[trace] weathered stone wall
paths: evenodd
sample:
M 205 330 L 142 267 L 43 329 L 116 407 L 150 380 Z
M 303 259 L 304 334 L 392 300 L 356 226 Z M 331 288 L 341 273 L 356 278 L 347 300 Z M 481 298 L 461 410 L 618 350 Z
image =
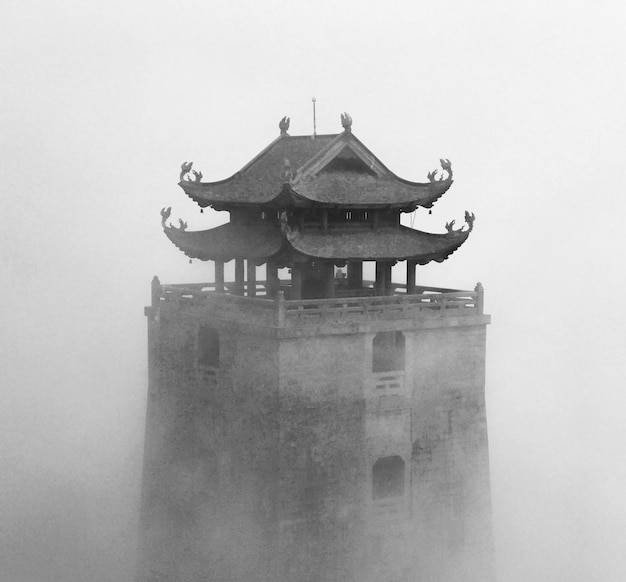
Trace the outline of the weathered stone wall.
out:
M 363 507 L 367 494 L 365 403 L 364 399 L 362 362 L 365 350 L 365 337 L 361 334 L 318 336 L 280 341 L 280 479 L 279 496 L 280 544 L 279 553 L 282 563 L 279 580 L 297 581 L 356 580 L 359 569 L 357 549 L 361 546 L 361 533 L 365 526 Z
M 141 548 L 138 580 L 163 580 L 180 582 L 214 580 L 270 580 L 272 567 L 268 562 L 275 540 L 275 493 L 276 489 L 278 421 L 276 414 L 278 383 L 278 340 L 241 333 L 225 324 L 218 313 L 196 313 L 194 318 L 173 310 L 163 309 L 156 320 L 149 324 L 150 373 L 141 526 Z M 220 340 L 220 364 L 218 369 L 198 366 L 197 332 L 201 324 L 212 324 L 218 329 Z
M 142 518 L 140 582 L 159 580 L 186 582 L 212 580 L 294 582 L 447 580 L 491 580 L 491 539 L 488 456 L 484 399 L 485 317 L 370 322 L 356 327 L 337 323 L 287 331 L 262 325 L 242 325 L 241 313 L 234 322 L 222 311 L 200 306 L 169 305 L 150 316 L 150 382 Z M 375 375 L 372 370 L 372 343 L 378 330 L 403 330 L 406 353 L 405 370 Z M 405 461 L 404 496 L 373 500 L 372 471 L 377 459 L 396 455 Z M 199 325 L 209 323 L 220 333 L 220 366 L 215 370 L 197 365 L 197 333 Z
M 412 421 L 413 535 L 417 543 L 415 560 L 436 580 L 492 580 L 491 516 L 487 432 L 484 392 L 485 374 L 485 326 L 462 327 L 434 330 L 413 333 L 410 340 L 413 357 L 411 378 L 412 386 Z

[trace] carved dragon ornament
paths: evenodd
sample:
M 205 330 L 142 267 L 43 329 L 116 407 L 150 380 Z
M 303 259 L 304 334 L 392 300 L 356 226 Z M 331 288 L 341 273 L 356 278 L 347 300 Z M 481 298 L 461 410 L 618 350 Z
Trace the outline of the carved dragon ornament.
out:
M 198 172 L 192 169 L 193 162 L 184 162 L 181 166 L 179 181 L 200 182 L 203 176 L 202 172 Z M 194 178 L 192 180 L 189 176 L 193 174 Z
M 440 182 L 446 180 L 452 180 L 453 176 L 453 173 L 450 160 L 441 158 L 440 163 L 442 170 L 448 173 L 445 179 L 443 173 L 437 178 L 438 168 L 428 173 L 427 176 L 430 182 Z
M 170 221 L 169 227 L 166 224 L 166 222 L 169 218 L 171 214 L 171 207 L 167 208 L 163 208 L 160 213 L 161 215 L 161 224 L 164 229 L 169 228 L 177 230 L 181 231 L 185 231 L 188 225 L 181 219 L 179 219 L 179 227 L 174 227 Z

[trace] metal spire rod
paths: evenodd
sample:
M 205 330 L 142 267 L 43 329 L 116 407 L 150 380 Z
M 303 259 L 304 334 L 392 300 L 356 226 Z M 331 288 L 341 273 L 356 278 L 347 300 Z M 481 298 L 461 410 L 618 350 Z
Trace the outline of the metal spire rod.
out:
M 313 137 L 316 137 L 316 98 L 314 97 L 312 98 L 313 110 Z

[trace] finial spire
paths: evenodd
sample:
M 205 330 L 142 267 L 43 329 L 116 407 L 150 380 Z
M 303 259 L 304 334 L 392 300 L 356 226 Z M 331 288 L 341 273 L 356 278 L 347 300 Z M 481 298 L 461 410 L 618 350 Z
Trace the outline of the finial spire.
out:
M 350 115 L 346 112 L 345 112 L 341 114 L 341 121 L 343 128 L 344 126 L 344 131 L 349 132 L 351 132 L 352 123 L 352 119 Z
M 316 135 L 316 98 L 312 96 L 313 116 L 313 136 L 315 139 Z

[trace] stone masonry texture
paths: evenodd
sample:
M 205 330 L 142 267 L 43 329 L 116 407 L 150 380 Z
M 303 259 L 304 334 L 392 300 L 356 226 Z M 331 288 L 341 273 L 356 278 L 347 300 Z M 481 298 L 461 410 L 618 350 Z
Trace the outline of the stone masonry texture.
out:
M 138 575 L 137 582 L 326 582 L 493 581 L 488 451 L 484 393 L 486 328 L 489 316 L 378 319 L 358 326 L 337 322 L 285 329 L 260 321 L 244 326 L 246 305 L 240 305 L 236 317 L 227 311 L 201 305 L 163 304 L 148 310 L 149 384 Z M 379 373 L 372 372 L 373 345 L 377 332 L 400 331 L 404 336 L 405 369 Z M 397 466 L 404 466 L 402 494 L 375 499 L 372 469 L 378 459 L 393 458 Z M 215 329 L 219 338 L 219 365 L 202 365 L 198 340 L 201 325 Z

